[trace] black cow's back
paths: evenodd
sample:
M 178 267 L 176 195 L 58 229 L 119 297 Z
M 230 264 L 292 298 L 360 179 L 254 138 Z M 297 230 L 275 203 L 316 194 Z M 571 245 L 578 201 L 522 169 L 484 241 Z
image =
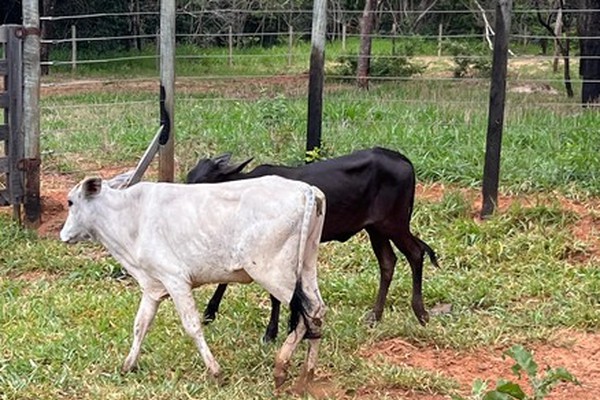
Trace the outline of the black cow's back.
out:
M 243 174 L 245 179 L 267 175 L 277 175 L 306 182 L 319 188 L 326 194 L 327 208 L 322 237 L 322 241 L 336 240 L 341 241 L 347 240 L 359 231 L 370 225 L 381 223 L 383 218 L 387 218 L 394 209 L 403 209 L 399 202 L 412 211 L 415 181 L 414 170 L 409 160 L 398 152 L 377 147 L 372 149 L 358 151 L 348 155 L 295 167 L 260 165 L 247 174 Z

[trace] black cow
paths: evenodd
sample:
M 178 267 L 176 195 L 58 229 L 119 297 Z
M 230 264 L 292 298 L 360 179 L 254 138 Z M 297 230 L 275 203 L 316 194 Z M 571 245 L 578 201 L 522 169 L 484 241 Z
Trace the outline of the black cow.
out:
M 410 233 L 410 223 L 415 194 L 415 173 L 411 163 L 403 154 L 390 150 L 377 147 L 372 149 L 357 151 L 348 155 L 296 167 L 261 165 L 248 173 L 241 172 L 251 159 L 236 165 L 229 165 L 231 154 L 225 154 L 213 159 L 201 159 L 187 175 L 187 183 L 211 183 L 258 177 L 266 175 L 277 175 L 306 182 L 319 188 L 326 194 L 326 213 L 321 242 L 336 241 L 344 242 L 364 228 L 367 232 L 380 267 L 380 282 L 378 295 L 373 309 L 368 316 L 369 323 L 381 320 L 388 291 L 393 275 L 397 258 L 394 253 L 391 242 L 403 253 L 411 266 L 413 285 L 411 305 L 415 314 L 421 324 L 425 325 L 428 320 L 422 297 L 422 274 L 424 253 L 428 254 L 432 263 L 438 265 L 434 251 L 423 241 Z M 264 339 L 271 342 L 277 336 L 280 303 L 272 297 L 272 313 Z M 205 321 L 209 322 L 214 319 L 226 287 L 220 284 L 204 312 Z

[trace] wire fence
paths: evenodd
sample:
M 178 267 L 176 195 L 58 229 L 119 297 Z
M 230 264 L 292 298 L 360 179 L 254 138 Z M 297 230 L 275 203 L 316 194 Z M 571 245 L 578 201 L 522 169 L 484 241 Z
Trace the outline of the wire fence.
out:
M 308 60 L 310 50 L 307 44 L 311 31 L 305 28 L 313 10 L 297 10 L 275 9 L 268 10 L 216 9 L 212 10 L 179 10 L 177 14 L 178 22 L 187 17 L 201 21 L 207 16 L 219 15 L 218 23 L 196 23 L 178 24 L 176 39 L 179 45 L 192 44 L 196 50 L 187 55 L 184 48 L 176 54 L 177 60 L 226 61 L 228 66 L 262 59 L 287 58 L 287 65 L 279 66 L 280 70 L 274 69 L 273 74 L 277 75 L 291 66 L 293 60 Z M 62 29 L 63 36 L 42 37 L 42 44 L 48 47 L 50 56 L 41 63 L 51 71 L 70 67 L 74 71 L 79 65 L 109 64 L 158 59 L 158 11 L 144 11 L 143 12 L 99 13 L 79 15 L 46 16 L 41 18 L 44 24 L 63 22 L 72 23 L 72 29 Z M 431 9 L 425 15 L 439 16 L 441 20 L 467 16 L 475 18 L 476 23 L 469 32 L 453 32 L 452 24 L 446 29 L 442 21 L 433 33 L 430 22 L 427 28 L 406 27 L 398 18 L 410 16 L 420 18 L 425 14 L 422 10 L 378 11 L 379 29 L 370 36 L 375 43 L 380 43 L 382 49 L 373 51 L 373 57 L 379 59 L 418 59 L 423 56 L 434 57 L 433 61 L 470 64 L 474 61 L 490 61 L 491 53 L 489 48 L 493 35 L 483 21 L 493 21 L 495 10 L 441 10 Z M 549 54 L 555 38 L 534 21 L 538 14 L 552 14 L 556 9 L 528 10 L 513 10 L 514 18 L 527 16 L 530 26 L 516 24 L 511 36 L 512 65 L 524 59 L 533 62 L 555 61 L 558 56 Z M 334 63 L 340 55 L 357 55 L 361 11 L 330 10 L 327 35 L 331 47 L 335 49 L 327 59 Z M 81 21 L 100 20 L 107 18 L 123 19 L 129 32 L 119 35 L 77 36 L 77 26 Z M 251 29 L 233 20 L 243 20 L 257 15 L 274 19 L 270 26 L 255 26 Z M 567 30 L 571 44 L 588 37 L 575 35 L 572 28 Z M 595 10 L 562 10 L 564 16 L 579 15 Z M 265 50 L 274 45 L 288 48 L 280 53 Z M 407 78 L 389 73 L 382 80 L 397 79 L 403 81 Z M 560 56 L 561 61 L 578 61 L 578 56 Z M 513 80 L 530 80 L 527 75 L 520 73 Z M 224 75 L 235 76 L 231 71 L 220 69 Z M 553 76 L 549 76 L 549 84 L 560 80 Z M 459 47 L 461 43 L 470 43 L 464 50 Z M 333 71 L 326 71 L 333 79 L 337 74 Z M 58 35 L 57 29 L 45 29 Z M 113 49 L 123 49 L 118 56 Z M 573 82 L 579 83 L 577 76 Z
M 493 22 L 494 10 L 432 10 L 426 13 L 448 21 L 461 16 L 471 16 L 477 20 L 470 32 L 457 32 L 443 23 L 419 29 L 392 21 L 409 16 L 412 23 L 423 14 L 423 10 L 389 11 L 378 12 L 379 29 L 370 36 L 373 41 L 372 64 L 379 63 L 388 72 L 371 75 L 370 80 L 374 85 L 394 84 L 412 87 L 393 98 L 363 97 L 356 102 L 376 102 L 390 107 L 420 105 L 460 108 L 467 113 L 475 109 L 485 114 L 490 79 L 491 53 L 489 41 L 494 39 L 481 16 Z M 179 10 L 177 14 L 178 27 L 176 38 L 179 47 L 176 55 L 177 83 L 202 86 L 208 83 L 243 87 L 261 80 L 279 80 L 287 78 L 308 81 L 307 69 L 310 57 L 310 32 L 304 21 L 312 19 L 312 10 Z M 72 24 L 76 29 L 51 30 L 55 35 L 42 38 L 42 44 L 50 48 L 49 57 L 43 63 L 49 70 L 49 76 L 43 84 L 43 89 L 48 92 L 66 89 L 70 92 L 86 91 L 93 87 L 110 86 L 116 78 L 104 76 L 113 71 L 120 85 L 130 85 L 133 92 L 141 84 L 152 84 L 158 89 L 159 50 L 158 45 L 158 11 L 46 16 L 41 18 L 44 24 Z M 583 37 L 575 35 L 574 26 L 565 30 L 571 45 L 571 54 L 566 56 L 554 54 L 553 36 L 534 22 L 538 13 L 549 14 L 556 10 L 521 10 L 513 10 L 513 19 L 526 18 L 532 25 L 514 24 L 511 36 L 508 75 L 508 109 L 542 109 L 578 112 L 581 108 L 577 98 L 568 98 L 564 89 L 563 69 L 565 60 L 572 64 L 570 82 L 577 90 L 582 81 L 577 73 L 579 58 L 574 44 Z M 359 21 L 362 11 L 329 10 L 326 52 L 326 103 L 328 85 L 352 84 L 355 72 L 345 64 L 357 56 L 359 43 Z M 75 99 L 67 102 L 45 103 L 41 110 L 53 116 L 47 120 L 44 135 L 62 137 L 81 132 L 82 126 L 67 127 L 55 122 L 78 113 L 101 115 L 105 118 L 113 118 L 113 109 L 133 109 L 132 114 L 139 114 L 140 107 L 148 112 L 159 100 L 127 100 L 115 95 L 114 99 L 105 97 L 91 104 Z M 198 104 L 231 103 L 268 99 L 273 94 L 257 92 L 251 100 L 230 90 L 203 96 L 178 93 L 176 101 L 182 107 Z M 78 36 L 77 28 L 92 20 L 101 21 L 107 19 L 124 19 L 130 31 L 133 19 L 140 28 L 136 33 L 126 32 L 121 35 Z M 254 26 L 250 29 L 235 23 L 228 15 L 241 17 L 270 15 L 275 21 L 269 27 Z M 457 85 L 469 92 L 470 96 L 444 97 L 445 85 Z M 202 25 L 198 22 L 208 15 L 222 15 L 220 24 Z M 597 10 L 563 10 L 564 15 L 588 13 Z M 68 155 L 52 150 L 52 158 Z M 420 90 L 427 85 L 439 88 L 431 91 Z M 409 65 L 408 72 L 396 65 Z M 294 96 L 305 95 L 301 89 Z M 555 71 L 552 63 L 559 63 Z M 185 24 L 178 24 L 185 19 L 189 21 Z

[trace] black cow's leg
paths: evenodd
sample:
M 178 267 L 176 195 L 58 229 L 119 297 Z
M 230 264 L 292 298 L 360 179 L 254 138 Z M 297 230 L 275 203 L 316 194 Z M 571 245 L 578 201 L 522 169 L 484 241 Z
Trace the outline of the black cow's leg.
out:
M 424 326 L 429 321 L 429 316 L 424 307 L 422 292 L 422 283 L 423 267 L 424 251 L 420 245 L 418 239 L 413 236 L 409 231 L 395 236 L 391 239 L 397 247 L 405 256 L 411 266 L 413 290 L 412 293 L 412 307 L 415 314 L 420 323 Z
M 278 329 L 280 309 L 281 302 L 271 295 L 271 314 L 269 322 L 267 327 L 266 332 L 263 338 L 263 342 L 266 343 L 273 342 L 276 338 L 278 334 Z
M 227 288 L 227 284 L 219 284 L 215 292 L 211 298 L 204 312 L 204 324 L 208 324 L 213 321 L 216 317 L 216 313 L 217 313 L 223 296 Z
M 375 229 L 367 228 L 371 243 L 373 249 L 378 261 L 380 269 L 380 284 L 376 302 L 372 311 L 367 316 L 368 323 L 373 324 L 381 319 L 390 285 L 393 277 L 397 258 L 390 243 L 389 239 Z

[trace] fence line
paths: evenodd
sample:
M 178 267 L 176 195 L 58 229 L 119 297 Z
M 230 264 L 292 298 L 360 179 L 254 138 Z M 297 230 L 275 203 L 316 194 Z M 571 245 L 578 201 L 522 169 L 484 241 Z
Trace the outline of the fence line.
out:
M 479 101 L 465 101 L 430 99 L 378 99 L 376 103 L 393 104 L 438 104 L 462 106 L 466 105 L 471 106 L 480 106 L 486 108 L 488 105 Z M 109 108 L 117 105 L 122 106 L 129 105 L 152 104 L 156 101 L 131 101 L 129 102 L 107 103 L 81 104 L 65 105 L 43 106 L 39 109 L 47 111 L 66 109 L 95 108 L 99 107 L 104 108 Z M 179 97 L 176 102 L 236 102 L 253 101 L 257 100 L 241 97 L 209 97 L 205 98 L 189 97 Z M 538 106 L 549 107 L 551 106 L 556 107 L 573 108 L 579 110 L 581 109 L 581 103 L 576 101 L 571 102 L 537 102 L 531 108 L 538 108 Z M 42 136 L 46 135 L 59 133 L 80 132 L 82 129 L 72 128 L 62 128 L 58 129 L 52 129 L 52 133 L 42 132 Z M 509 109 L 511 105 L 517 105 L 522 106 L 522 102 L 511 101 L 510 98 L 506 101 Z M 365 101 L 372 102 L 372 99 L 363 100 L 361 99 L 356 99 L 352 102 L 358 102 Z M 271 97 L 266 97 L 260 100 L 271 100 Z
M 48 38 L 41 40 L 41 44 L 60 44 L 75 42 L 89 42 L 119 40 L 146 39 L 156 39 L 157 34 L 140 34 L 136 35 L 125 35 L 96 37 L 56 38 Z M 440 35 L 398 34 L 375 33 L 366 36 L 375 39 L 395 39 L 440 40 Z M 280 32 L 260 32 L 252 33 L 248 32 L 236 33 L 232 33 L 231 36 L 236 37 L 272 37 L 277 36 L 286 37 L 290 36 L 290 31 L 282 31 Z M 224 37 L 229 35 L 226 31 L 219 33 L 180 33 L 176 34 L 176 38 L 207 38 Z M 445 34 L 441 36 L 442 39 L 467 39 L 482 38 L 486 35 L 483 33 L 475 33 L 471 34 Z M 554 40 L 555 36 L 545 35 L 522 34 L 516 33 L 511 35 L 511 39 L 523 39 Z M 566 37 L 571 40 L 590 39 L 596 39 L 596 36 L 583 36 L 574 35 Z M 305 36 L 310 34 L 310 31 L 294 31 L 293 36 Z M 344 37 L 360 37 L 359 33 L 347 33 Z M 333 37 L 335 32 L 327 32 L 328 37 Z
M 296 14 L 312 14 L 313 9 L 263 9 L 259 10 L 243 9 L 221 9 L 189 10 L 181 9 L 176 12 L 178 16 L 183 15 L 194 16 L 199 15 L 221 13 L 269 14 L 281 14 L 285 15 Z M 158 16 L 160 11 L 131 11 L 131 12 L 97 13 L 57 16 L 41 16 L 40 21 L 60 21 L 72 19 L 83 19 L 113 17 L 152 16 Z M 427 14 L 475 14 L 480 15 L 483 10 L 473 10 L 469 9 L 457 10 L 432 10 L 427 11 Z M 516 15 L 544 13 L 555 13 L 557 9 L 521 9 L 519 10 L 512 10 L 512 14 Z M 376 14 L 391 14 L 410 15 L 414 14 L 418 15 L 423 14 L 424 10 L 378 10 Z M 573 13 L 588 13 L 597 12 L 599 9 L 568 9 L 562 8 L 563 15 Z M 341 13 L 345 15 L 353 15 L 360 16 L 364 12 L 361 10 L 342 10 Z M 483 9 L 486 14 L 491 14 L 495 13 L 495 9 Z
M 188 75 L 184 77 L 178 77 L 177 83 L 182 83 L 186 81 L 237 80 L 274 79 L 307 78 L 309 74 L 303 73 L 301 74 L 248 74 L 244 75 L 240 74 L 228 75 Z M 489 77 L 454 77 L 432 76 L 370 76 L 369 79 L 374 81 L 433 82 L 454 82 L 489 83 Z M 509 72 L 507 79 L 507 83 L 564 83 L 564 79 L 560 78 L 511 77 Z M 355 75 L 324 74 L 325 75 L 327 79 L 345 81 L 357 79 Z M 121 79 L 117 82 L 121 84 L 131 82 L 151 82 L 156 80 L 149 78 L 147 79 Z M 107 85 L 116 82 L 113 78 L 106 80 L 96 80 L 88 82 L 91 84 Z M 575 84 L 582 83 L 584 80 L 580 78 L 571 78 L 570 82 Z M 593 80 L 587 79 L 586 82 L 595 83 L 600 82 L 600 80 Z M 56 86 L 43 86 L 43 88 L 51 88 Z M 73 86 L 83 85 L 75 82 Z M 69 86 L 62 83 L 62 87 Z M 113 104 L 121 104 L 119 103 L 110 103 Z

